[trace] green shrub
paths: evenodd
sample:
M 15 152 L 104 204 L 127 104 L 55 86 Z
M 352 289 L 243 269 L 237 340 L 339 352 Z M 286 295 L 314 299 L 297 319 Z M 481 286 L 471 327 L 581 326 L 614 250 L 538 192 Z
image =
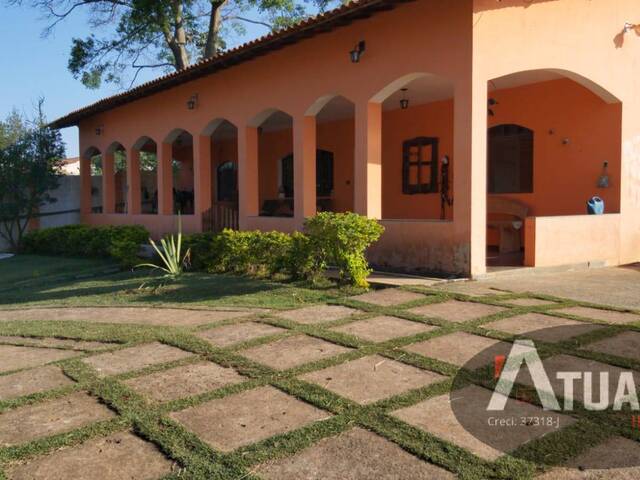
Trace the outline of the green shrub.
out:
M 291 247 L 291 236 L 280 232 L 240 231 L 226 229 L 218 234 L 205 233 L 189 235 L 185 240 L 185 245 L 191 250 L 193 270 L 203 270 L 209 272 L 228 272 L 261 276 L 271 276 L 288 271 L 288 260 Z
M 290 236 L 291 240 L 289 253 L 286 262 L 286 271 L 293 279 L 300 280 L 316 281 L 324 272 L 326 265 L 323 259 L 314 254 L 314 250 L 309 237 L 301 232 L 295 232 Z
M 23 250 L 28 253 L 85 257 L 110 257 L 116 259 L 122 266 L 131 267 L 139 260 L 137 254 L 141 244 L 146 243 L 149 237 L 148 231 L 143 226 L 107 226 L 93 227 L 85 225 L 71 225 L 60 227 L 43 229 L 30 232 L 24 237 Z
M 354 213 L 341 213 L 323 212 L 305 221 L 305 232 L 309 237 L 314 256 L 320 263 L 335 265 L 338 270 L 341 282 L 347 282 L 357 287 L 368 287 L 367 277 L 371 271 L 365 255 L 366 249 L 372 244 L 379 239 L 384 229 L 377 221 Z
M 220 256 L 218 244 L 218 235 L 213 233 L 208 232 L 206 233 L 197 233 L 189 235 L 185 235 L 183 240 L 185 248 L 191 251 L 191 269 L 198 271 L 206 271 L 212 273 L 218 271 L 217 267 Z
M 278 274 L 285 274 L 297 280 L 315 281 L 322 275 L 328 264 L 338 266 L 341 282 L 348 282 L 355 286 L 364 287 L 368 286 L 366 279 L 370 271 L 365 255 L 366 248 L 378 239 L 384 229 L 375 221 L 353 213 L 340 214 L 328 213 L 321 213 L 305 222 L 306 234 L 298 232 L 287 234 L 280 232 L 243 231 L 225 230 L 217 234 L 209 233 L 192 234 L 185 237 L 185 247 L 191 250 L 191 264 L 193 269 L 213 273 L 231 273 L 272 277 Z

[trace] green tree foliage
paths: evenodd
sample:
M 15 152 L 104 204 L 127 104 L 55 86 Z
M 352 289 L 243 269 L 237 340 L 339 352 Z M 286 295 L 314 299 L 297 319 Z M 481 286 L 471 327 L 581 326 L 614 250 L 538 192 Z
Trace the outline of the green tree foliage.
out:
M 0 123 L 0 235 L 14 251 L 19 249 L 24 234 L 30 221 L 38 212 L 41 207 L 56 200 L 48 193 L 58 187 L 58 176 L 65 154 L 64 146 L 59 132 L 48 127 L 42 114 L 42 102 L 40 102 L 38 117 L 30 123 L 21 117 L 19 122 L 13 113 L 5 121 Z
M 28 128 L 27 122 L 21 114 L 14 108 L 9 114 L 4 121 L 0 121 L 0 149 L 14 143 L 23 135 L 27 132 Z
M 163 71 L 182 70 L 194 61 L 215 57 L 227 48 L 225 40 L 232 33 L 243 34 L 247 24 L 258 24 L 269 30 L 275 30 L 289 25 L 302 19 L 308 15 L 307 7 L 322 11 L 339 0 L 306 0 L 302 2 L 294 0 L 3 0 L 10 4 L 29 4 L 43 13 L 48 22 L 45 34 L 52 32 L 56 25 L 77 12 L 88 15 L 90 28 L 95 32 L 84 38 L 74 38 L 67 67 L 87 88 L 98 88 L 103 82 L 114 83 L 122 87 L 134 83 L 139 73 L 146 69 L 159 69 Z

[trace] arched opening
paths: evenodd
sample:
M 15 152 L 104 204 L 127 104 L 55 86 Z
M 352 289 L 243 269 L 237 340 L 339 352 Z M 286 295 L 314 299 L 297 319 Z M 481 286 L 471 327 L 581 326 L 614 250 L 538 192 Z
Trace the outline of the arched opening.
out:
M 307 111 L 307 115 L 315 115 L 316 121 L 316 210 L 342 212 L 353 210 L 354 192 L 353 186 L 354 166 L 355 134 L 355 104 L 341 95 L 327 95 L 317 100 Z
M 157 148 L 156 142 L 149 137 L 143 136 L 134 144 L 134 149 L 138 151 L 139 157 L 140 181 L 140 214 L 158 214 L 158 171 Z
M 238 197 L 238 189 L 237 185 L 238 179 L 237 166 L 237 162 L 227 161 L 217 166 L 216 171 L 216 200 L 220 202 L 237 203 Z
M 587 214 L 587 203 L 594 195 L 604 200 L 605 213 L 620 213 L 620 194 L 622 105 L 614 96 L 593 82 L 575 73 L 554 69 L 521 72 L 494 79 L 488 82 L 487 183 L 487 265 L 497 267 L 529 265 L 535 267 L 534 253 L 535 229 L 541 227 L 551 217 L 563 216 L 562 228 L 569 229 Z M 547 245 L 557 249 L 562 246 Z
M 89 163 L 91 196 L 91 213 L 103 213 L 104 198 L 103 185 L 103 163 L 101 151 L 94 147 L 89 147 L 83 156 L 84 160 Z
M 211 205 L 220 204 L 237 209 L 238 201 L 238 129 L 234 124 L 225 119 L 216 119 L 209 124 L 202 134 L 211 137 L 211 186 Z
M 128 191 L 127 176 L 127 156 L 125 148 L 119 142 L 115 142 L 106 150 L 113 157 L 114 185 L 114 209 L 115 213 L 123 214 L 127 213 L 127 195 Z
M 454 166 L 453 149 L 454 83 L 444 77 L 423 73 L 411 73 L 393 81 L 372 98 L 373 102 L 382 103 L 382 219 L 436 220 L 451 221 L 453 217 L 453 174 Z
M 194 178 L 193 145 L 193 138 L 191 134 L 185 130 L 177 129 L 172 132 L 167 138 L 167 143 L 171 143 L 171 163 L 173 182 L 173 214 L 191 215 L 194 214 Z
M 284 217 L 294 217 L 294 200 L 292 187 L 287 190 L 287 186 L 292 184 L 292 179 L 294 174 L 292 153 L 293 149 L 293 120 L 291 116 L 281 110 L 269 110 L 258 116 L 252 123 L 258 127 L 258 196 L 261 216 Z M 291 155 L 290 169 L 289 163 L 283 159 Z

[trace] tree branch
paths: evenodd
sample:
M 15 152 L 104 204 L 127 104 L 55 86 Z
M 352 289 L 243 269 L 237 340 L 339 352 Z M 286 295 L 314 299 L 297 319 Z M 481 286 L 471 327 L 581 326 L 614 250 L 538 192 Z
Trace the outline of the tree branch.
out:
M 249 18 L 237 15 L 233 15 L 235 16 L 230 16 L 226 18 L 232 20 L 237 20 L 248 23 L 263 26 L 269 29 L 273 29 L 273 25 L 269 23 L 263 21 L 251 19 Z

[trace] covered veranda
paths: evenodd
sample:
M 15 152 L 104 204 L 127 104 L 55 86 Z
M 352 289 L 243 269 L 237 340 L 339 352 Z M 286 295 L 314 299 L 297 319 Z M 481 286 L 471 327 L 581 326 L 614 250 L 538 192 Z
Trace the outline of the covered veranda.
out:
M 558 43 L 551 59 L 544 45 L 522 41 L 517 25 L 525 22 L 531 30 L 544 27 L 545 14 L 566 15 L 556 2 L 546 2 L 533 9 L 507 8 L 474 1 L 473 13 L 460 4 L 441 8 L 432 0 L 403 4 L 363 22 L 349 21 L 318 35 L 293 29 L 287 44 L 266 55 L 250 44 L 242 57 L 232 52 L 218 61 L 166 78 L 109 100 L 108 107 L 98 106 L 64 120 L 64 124 L 80 123 L 83 187 L 83 221 L 92 224 L 143 224 L 157 237 L 176 230 L 179 211 L 185 232 L 230 226 L 246 229 L 294 231 L 318 211 L 352 211 L 380 220 L 387 230 L 368 255 L 374 265 L 389 270 L 481 276 L 493 265 L 550 266 L 581 263 L 619 264 L 637 259 L 638 222 L 634 216 L 634 187 L 625 188 L 635 146 L 632 128 L 636 108 L 628 100 L 624 74 L 612 76 L 592 67 L 594 57 L 605 59 L 612 49 L 604 32 L 582 38 L 590 55 L 577 55 L 572 42 Z M 113 144 L 127 164 L 119 170 L 127 197 L 116 202 Z M 605 215 L 587 215 L 586 202 L 596 194 L 605 201 Z M 101 184 L 91 188 L 91 162 L 100 157 Z M 209 221 L 219 211 L 232 212 L 231 221 Z M 422 18 L 447 28 L 424 29 Z M 365 39 L 366 46 L 357 62 L 352 55 Z M 483 19 L 469 31 L 469 14 Z M 497 41 L 492 32 L 505 29 L 505 37 Z M 598 6 L 601 18 L 609 18 L 608 11 Z M 428 51 L 416 49 L 417 42 L 429 46 Z M 284 33 L 263 42 L 279 42 Z

